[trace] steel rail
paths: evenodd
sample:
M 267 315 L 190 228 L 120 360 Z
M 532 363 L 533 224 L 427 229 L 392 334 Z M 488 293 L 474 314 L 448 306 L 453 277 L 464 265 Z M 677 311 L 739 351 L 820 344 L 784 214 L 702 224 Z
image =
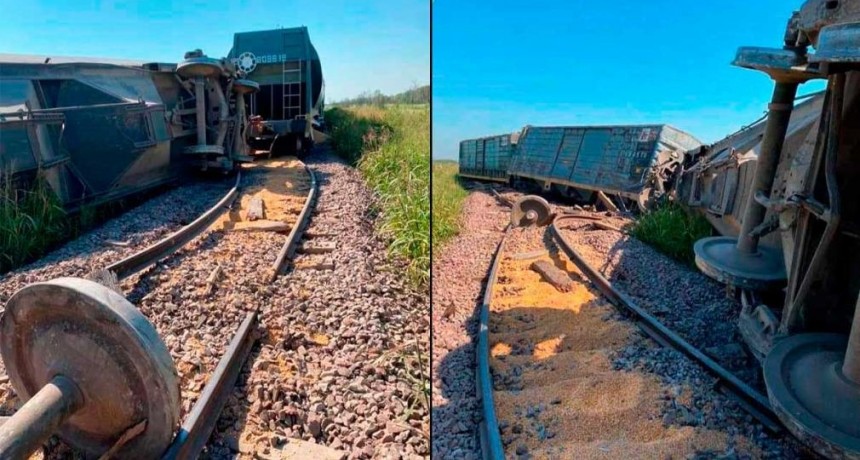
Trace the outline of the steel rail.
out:
M 286 241 L 282 247 L 272 266 L 268 282 L 273 282 L 281 273 L 287 260 L 291 257 L 302 232 L 303 232 L 309 221 L 311 210 L 315 203 L 318 191 L 318 184 L 315 173 L 305 164 L 305 168 L 310 176 L 311 180 L 311 187 L 302 210 Z
M 476 358 L 477 365 L 476 382 L 477 391 L 480 401 L 483 418 L 479 426 L 480 442 L 484 460 L 505 460 L 505 455 L 498 420 L 496 415 L 493 394 L 493 385 L 489 362 L 489 320 L 490 308 L 502 253 L 512 226 L 508 225 L 493 257 L 484 292 L 479 318 L 479 327 L 477 339 Z
M 123 279 L 132 274 L 144 269 L 176 251 L 193 239 L 212 224 L 212 222 L 231 206 L 238 194 L 241 182 L 241 171 L 236 176 L 235 184 L 222 199 L 211 208 L 192 222 L 159 241 L 128 257 L 105 267 L 105 271 L 114 273 L 118 279 Z
M 253 332 L 256 328 L 258 313 L 254 311 L 247 315 L 223 357 L 204 388 L 199 400 L 195 404 L 186 420 L 182 425 L 173 442 L 161 460 L 176 460 L 195 459 L 199 455 L 209 438 L 222 409 L 255 341 Z M 296 223 L 293 227 L 277 259 L 270 282 L 274 280 L 280 270 L 281 266 L 300 238 L 306 226 L 312 205 L 315 201 L 318 188 L 316 177 L 311 169 L 305 165 L 311 179 L 311 189 L 301 213 Z
M 637 318 L 636 324 L 649 336 L 657 342 L 683 353 L 701 365 L 708 371 L 719 378 L 722 387 L 729 391 L 747 411 L 762 423 L 765 428 L 776 433 L 784 430 L 771 406 L 767 397 L 751 387 L 711 358 L 685 340 L 635 303 L 633 299 L 618 289 L 598 271 L 588 264 L 580 254 L 576 252 L 563 236 L 559 227 L 562 220 L 596 220 L 587 216 L 563 215 L 556 218 L 551 225 L 551 231 L 562 249 L 589 279 L 615 306 L 633 313 Z
M 199 455 L 210 436 L 221 411 L 230 394 L 242 368 L 256 340 L 254 332 L 257 324 L 258 311 L 253 311 L 247 314 L 221 360 L 205 386 L 200 397 L 193 407 L 189 415 L 166 452 L 162 457 L 163 460 L 190 459 L 196 459 Z

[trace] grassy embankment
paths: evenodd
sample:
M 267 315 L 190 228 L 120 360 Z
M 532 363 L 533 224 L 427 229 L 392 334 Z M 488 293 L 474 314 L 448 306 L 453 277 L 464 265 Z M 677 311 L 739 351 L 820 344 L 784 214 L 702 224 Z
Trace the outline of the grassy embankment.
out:
M 667 202 L 658 208 L 639 217 L 631 227 L 631 234 L 640 240 L 652 246 L 659 251 L 677 260 L 693 266 L 695 257 L 693 250 L 694 243 L 699 239 L 711 235 L 711 227 L 707 220 L 700 215 L 687 213 L 680 205 L 673 202 Z
M 40 258 L 52 250 L 94 228 L 105 221 L 122 213 L 146 200 L 163 189 L 159 188 L 106 203 L 84 205 L 73 213 L 67 213 L 50 187 L 40 175 L 25 189 L 13 186 L 8 173 L 0 179 L 0 275 Z
M 433 183 L 432 198 L 433 202 L 432 231 L 434 251 L 442 247 L 445 242 L 459 233 L 459 219 L 463 202 L 469 193 L 461 185 L 457 177 L 458 165 L 456 161 L 434 161 L 433 166 Z
M 357 166 L 368 184 L 380 199 L 381 224 L 377 230 L 389 241 L 390 254 L 408 262 L 409 266 L 408 273 L 411 280 L 420 285 L 428 285 L 430 273 L 430 201 L 429 197 L 430 161 L 429 104 L 415 105 L 361 106 L 328 109 L 325 116 L 330 127 L 330 141 L 335 152 Z

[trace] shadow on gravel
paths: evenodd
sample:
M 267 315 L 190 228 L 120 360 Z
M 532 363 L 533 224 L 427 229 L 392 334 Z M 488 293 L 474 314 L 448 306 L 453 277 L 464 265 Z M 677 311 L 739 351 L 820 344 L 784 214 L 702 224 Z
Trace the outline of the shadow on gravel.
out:
M 674 261 L 632 237 L 613 238 L 607 248 L 593 241 L 608 239 L 598 233 L 608 231 L 591 228 L 569 241 L 579 247 L 589 249 L 603 259 L 593 264 L 613 283 L 662 322 L 745 381 L 763 390 L 758 363 L 746 351 L 735 328 L 740 308 L 738 301 L 728 298 L 723 287 L 695 270 Z M 656 376 L 662 384 L 660 417 L 662 425 L 716 431 L 729 435 L 726 452 L 737 457 L 792 458 L 799 456 L 797 444 L 770 436 L 733 400 L 718 393 L 713 377 L 679 352 L 655 344 L 637 329 L 634 340 L 609 354 L 612 369 L 619 372 Z M 480 297 L 473 300 L 471 313 L 465 323 L 472 341 L 449 352 L 433 371 L 442 377 L 441 391 L 448 404 L 432 407 L 432 428 L 442 439 L 433 439 L 433 458 L 472 458 L 480 453 L 480 442 L 477 435 L 482 409 L 476 391 L 476 332 L 486 280 L 484 278 Z M 495 385 L 518 393 L 517 382 L 523 378 L 514 368 L 548 366 L 555 358 L 533 360 L 527 352 L 534 344 L 519 347 L 507 360 L 518 364 L 504 370 L 497 369 L 499 359 L 491 371 Z M 538 436 L 552 432 L 552 427 L 545 423 L 526 429 Z M 486 185 L 466 183 L 470 192 L 492 195 Z M 627 313 L 617 309 L 609 318 L 630 320 Z M 560 262 L 556 248 L 549 252 L 557 267 Z M 713 450 L 704 448 L 702 458 L 714 458 Z M 535 422 L 525 413 L 521 418 L 529 423 Z M 548 233 L 543 241 L 555 244 Z M 504 428 L 510 442 L 511 428 Z M 445 307 L 434 302 L 434 310 Z M 565 339 L 560 347 L 570 346 Z M 577 321 L 573 316 L 563 321 Z
M 712 441 L 710 431 L 725 431 L 726 416 L 733 417 L 733 423 L 743 423 L 744 413 L 734 403 L 713 401 L 690 392 L 690 385 L 707 386 L 708 378 L 676 352 L 653 346 L 636 332 L 628 336 L 609 333 L 598 341 L 564 335 L 562 331 L 576 328 L 580 317 L 587 309 L 606 304 L 597 299 L 586 303 L 579 312 L 554 308 L 523 307 L 490 314 L 490 364 L 493 394 L 501 438 L 509 458 L 592 458 L 614 453 L 622 458 L 647 446 L 654 452 L 686 451 L 700 458 L 716 458 L 734 447 Z M 481 401 L 463 397 L 475 391 L 477 379 L 472 363 L 471 371 L 443 384 L 443 395 L 450 403 L 432 408 L 434 430 L 443 425 L 448 438 L 461 437 L 454 448 L 442 451 L 435 443 L 433 457 L 441 459 L 478 458 L 480 446 L 477 429 L 483 421 Z M 476 363 L 475 346 L 471 343 L 449 352 L 435 371 L 452 376 L 452 370 L 462 369 L 464 362 Z M 609 321 L 622 319 L 610 313 Z M 472 413 L 481 414 L 474 420 L 470 419 Z

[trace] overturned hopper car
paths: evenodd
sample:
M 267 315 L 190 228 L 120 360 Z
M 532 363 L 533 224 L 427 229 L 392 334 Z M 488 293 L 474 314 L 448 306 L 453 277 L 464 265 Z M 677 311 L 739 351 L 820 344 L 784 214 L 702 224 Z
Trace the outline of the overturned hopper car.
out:
M 322 129 L 324 102 L 324 83 L 321 64 L 317 51 L 311 42 L 306 26 L 262 31 L 235 33 L 233 46 L 227 57 L 242 71 L 261 88 L 258 92 L 246 95 L 246 102 L 254 121 L 249 141 L 252 149 L 266 152 L 279 151 L 295 154 L 302 154 L 310 150 Z
M 739 234 L 751 191 L 766 126 L 765 120 L 761 120 L 710 145 L 700 147 L 689 152 L 676 189 L 677 201 L 690 210 L 704 216 L 720 234 L 735 237 Z M 812 130 L 817 126 L 825 94 L 816 93 L 795 106 L 791 114 L 783 149 L 786 158 L 779 165 L 778 176 L 786 178 L 781 185 L 784 194 L 786 187 L 791 195 L 808 167 L 808 160 L 797 156 Z M 781 250 L 783 240 L 790 237 L 789 233 L 767 232 L 762 234 L 761 240 L 763 244 Z M 771 210 L 766 217 L 765 221 L 774 222 L 777 214 Z
M 666 124 L 641 126 L 538 127 L 528 126 L 515 136 L 496 136 L 460 142 L 460 174 L 466 177 L 507 182 L 514 184 L 526 182 L 539 185 L 545 192 L 554 189 L 565 195 L 587 202 L 594 200 L 596 192 L 604 193 L 624 208 L 630 201 L 645 209 L 670 189 L 676 171 L 683 161 L 685 152 L 702 144 L 692 136 Z
M 809 0 L 789 17 L 779 48 L 742 47 L 736 52 L 735 66 L 759 71 L 774 81 L 766 119 L 703 149 L 691 152 L 678 186 L 678 200 L 687 207 L 706 216 L 722 235 L 700 239 L 694 246 L 696 265 L 707 275 L 734 288 L 743 301 L 738 317 L 738 331 L 760 363 L 771 406 L 785 426 L 820 455 L 832 459 L 860 459 L 860 275 L 860 131 L 857 124 L 860 114 L 860 1 Z M 798 86 L 812 80 L 827 80 L 826 92 L 798 102 Z
M 73 208 L 87 201 L 104 201 L 174 180 L 178 173 L 175 162 L 190 139 L 170 130 L 167 111 L 178 103 L 182 92 L 172 71 L 149 71 L 139 64 L 105 62 L 70 62 L 55 58 L 38 60 L 28 56 L 5 56 L 0 65 L 0 168 L 6 177 L 19 182 L 30 182 L 40 173 L 65 206 Z M 166 83 L 170 88 L 161 93 L 159 85 Z
M 280 140 L 303 151 L 313 144 L 313 126 L 319 127 L 323 102 L 323 85 L 319 57 L 310 42 L 305 27 L 236 34 L 229 58 L 213 59 L 196 50 L 188 52 L 179 63 L 147 63 L 143 61 L 15 55 L 0 55 L 0 182 L 12 181 L 17 188 L 25 188 L 39 176 L 47 183 L 67 210 L 74 210 L 83 205 L 109 201 L 176 180 L 192 169 L 228 171 L 251 159 L 251 149 L 270 149 Z

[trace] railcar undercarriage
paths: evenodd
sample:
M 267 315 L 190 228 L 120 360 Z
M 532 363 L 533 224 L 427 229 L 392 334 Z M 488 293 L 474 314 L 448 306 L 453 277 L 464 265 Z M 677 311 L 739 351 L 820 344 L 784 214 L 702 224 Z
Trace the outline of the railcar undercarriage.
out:
M 740 332 L 762 364 L 771 404 L 787 428 L 819 453 L 829 458 L 860 458 L 860 307 L 860 200 L 855 199 L 860 191 L 860 97 L 860 1 L 811 0 L 790 17 L 782 48 L 739 48 L 734 64 L 765 73 L 776 82 L 766 121 L 691 154 L 676 191 L 681 203 L 707 216 L 722 235 L 704 239 L 695 244 L 697 266 L 708 275 L 739 290 L 744 305 L 739 320 Z M 826 92 L 795 106 L 798 86 L 815 78 L 827 80 Z M 782 292 L 782 305 L 757 301 L 773 291 Z

